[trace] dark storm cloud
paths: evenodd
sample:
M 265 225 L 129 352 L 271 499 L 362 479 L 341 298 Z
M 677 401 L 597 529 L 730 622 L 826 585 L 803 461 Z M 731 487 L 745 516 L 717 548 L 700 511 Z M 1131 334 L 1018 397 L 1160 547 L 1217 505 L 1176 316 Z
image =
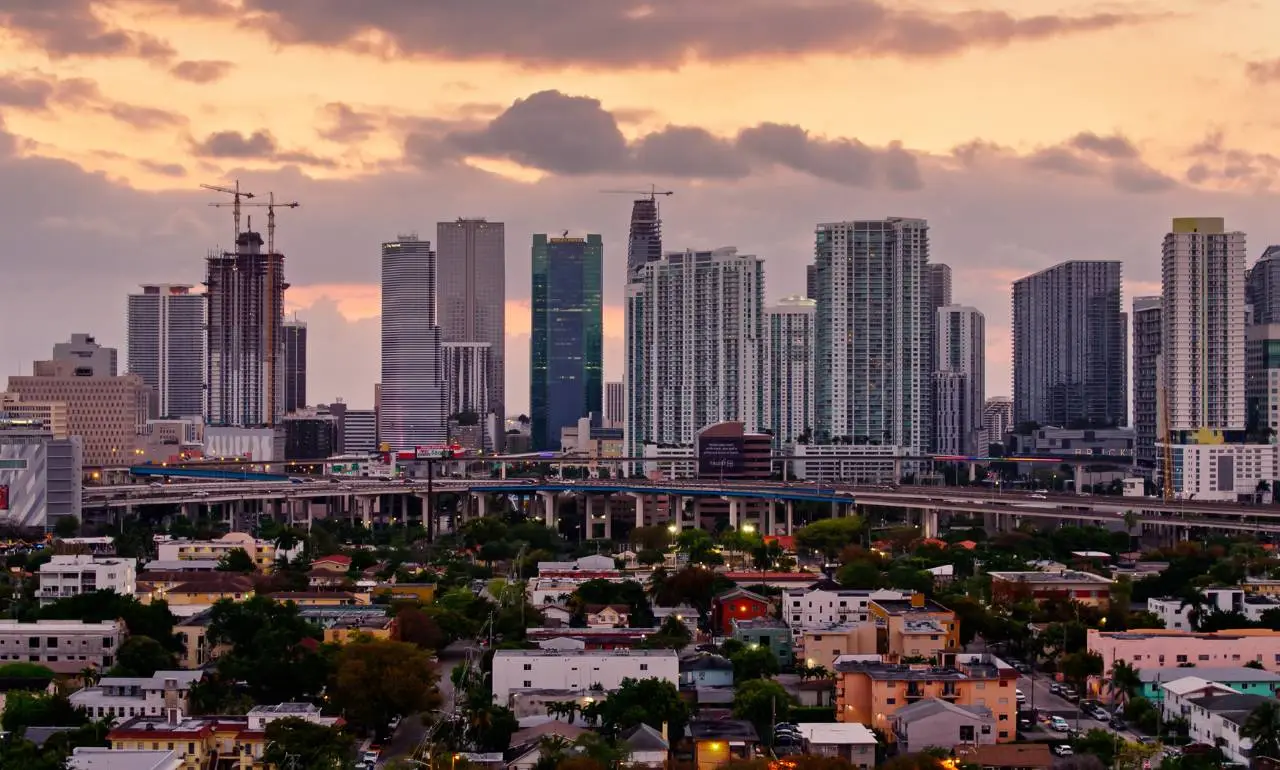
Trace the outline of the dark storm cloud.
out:
M 63 79 L 37 72 L 22 73 L 0 73 L 0 105 L 18 109 L 44 111 L 59 107 L 99 112 L 140 130 L 149 130 L 184 125 L 187 119 L 175 113 L 161 109 L 114 101 L 104 96 L 94 81 L 84 78 Z
M 238 13 L 245 25 L 263 29 L 278 43 L 344 47 L 375 54 L 423 55 L 459 59 L 500 59 L 545 66 L 578 65 L 601 67 L 671 67 L 692 59 L 717 61 L 818 52 L 862 56 L 937 57 L 980 48 L 1111 29 L 1146 21 L 1150 17 L 1126 13 L 1096 13 L 1082 16 L 1048 15 L 1017 17 L 998 11 L 931 13 L 898 9 L 898 4 L 884 0 L 651 0 L 640 2 L 561 0 L 434 0 L 428 3 L 394 0 L 243 0 L 244 12 Z
M 469 156 L 500 158 L 555 174 L 572 175 L 628 173 L 686 178 L 742 178 L 756 169 L 778 166 L 844 185 L 912 190 L 922 185 L 917 156 L 897 145 L 879 149 L 854 140 L 816 138 L 799 126 L 767 123 L 744 129 L 732 138 L 719 138 L 698 127 L 669 126 L 629 142 L 619 128 L 617 119 L 595 99 L 546 90 L 522 99 L 482 127 L 450 131 L 433 127 L 410 132 L 405 141 L 405 158 L 421 166 Z
M 163 61 L 171 58 L 176 53 L 168 43 L 147 33 L 113 27 L 99 15 L 94 0 L 0 0 L 0 21 L 9 33 L 42 50 L 52 59 L 75 57 L 132 57 Z
M 325 123 L 329 124 L 327 128 L 320 129 L 319 134 L 322 138 L 336 142 L 358 142 L 367 138 L 378 128 L 374 115 L 360 112 L 346 104 L 335 102 L 326 105 L 320 110 L 322 119 Z
M 323 167 L 332 167 L 336 165 L 333 161 L 302 150 L 285 150 L 280 148 L 276 139 L 269 131 L 259 130 L 247 135 L 231 130 L 214 132 L 201 140 L 192 142 L 192 152 L 199 157 L 228 160 L 269 160 L 284 164 L 296 164 Z
M 175 77 L 192 83 L 203 84 L 214 82 L 227 76 L 236 67 L 232 62 L 215 60 L 187 60 L 176 63 L 169 71 Z

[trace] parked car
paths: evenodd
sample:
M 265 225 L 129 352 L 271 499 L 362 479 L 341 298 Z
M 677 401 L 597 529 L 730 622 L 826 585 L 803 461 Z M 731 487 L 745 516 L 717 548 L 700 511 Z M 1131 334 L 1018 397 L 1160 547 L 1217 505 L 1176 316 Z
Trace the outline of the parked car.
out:
M 1050 726 L 1054 731 L 1065 732 L 1070 729 L 1067 721 L 1062 716 L 1053 716 L 1050 721 Z
M 401 719 L 398 715 L 389 721 L 387 725 L 389 732 L 394 732 L 398 729 Z
M 1072 687 L 1063 687 L 1061 695 L 1062 697 L 1070 701 L 1075 701 L 1079 699 L 1079 695 Z
M 1015 689 L 1015 698 L 1018 705 L 1021 705 L 1025 703 L 1027 699 L 1026 695 L 1019 689 Z
M 1053 746 L 1051 750 L 1054 755 L 1061 757 L 1069 757 L 1073 755 L 1073 750 L 1069 745 L 1063 744 L 1058 744 Z
M 1063 691 L 1063 686 L 1059 684 L 1055 683 L 1049 686 L 1049 693 L 1052 695 L 1062 695 Z
M 1109 722 L 1109 726 L 1113 729 L 1118 731 L 1127 729 L 1127 724 L 1120 716 L 1113 716 Z
M 1030 665 L 1026 663 L 1019 662 L 1014 664 L 1014 667 L 1017 672 L 1021 674 L 1032 674 L 1032 669 Z

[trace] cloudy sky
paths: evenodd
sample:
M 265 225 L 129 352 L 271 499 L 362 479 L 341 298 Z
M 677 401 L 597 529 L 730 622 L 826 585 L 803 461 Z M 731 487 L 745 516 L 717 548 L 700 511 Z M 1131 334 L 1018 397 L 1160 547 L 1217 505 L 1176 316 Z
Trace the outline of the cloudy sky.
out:
M 1280 61 L 1274 43 L 1280 8 L 1274 0 L 1177 0 L 1094 3 L 1075 0 L 65 0 L 0 0 L 0 374 L 23 373 L 57 341 L 83 330 L 123 349 L 125 295 L 142 282 L 200 282 L 205 251 L 230 243 L 232 220 L 197 185 L 239 179 L 244 188 L 302 202 L 281 214 L 277 242 L 287 257 L 290 310 L 311 324 L 311 398 L 369 406 L 378 369 L 379 243 L 409 230 L 433 239 L 436 221 L 470 215 L 507 224 L 509 411 L 527 408 L 529 237 L 533 232 L 601 232 L 606 240 L 606 375 L 621 378 L 622 280 L 629 198 L 598 191 L 659 185 L 677 192 L 662 202 L 667 248 L 731 246 L 766 257 L 769 298 L 802 292 L 815 222 L 890 216 L 925 217 L 931 222 L 932 259 L 954 266 L 956 302 L 975 305 L 988 315 L 988 395 L 1009 393 L 1009 282 L 1067 259 L 1121 259 L 1129 296 L 1159 292 L 1159 244 L 1172 216 L 1221 216 L 1249 234 L 1251 258 L 1279 236 Z

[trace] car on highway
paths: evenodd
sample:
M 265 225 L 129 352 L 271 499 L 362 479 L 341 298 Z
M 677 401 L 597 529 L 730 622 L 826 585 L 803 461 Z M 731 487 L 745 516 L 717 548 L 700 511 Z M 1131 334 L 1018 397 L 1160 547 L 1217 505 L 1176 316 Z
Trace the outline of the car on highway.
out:
M 1070 728 L 1068 722 L 1062 716 L 1053 716 L 1050 720 L 1050 728 L 1059 732 L 1067 732 Z
M 191 493 L 193 497 L 202 498 L 206 498 L 209 496 L 208 492 L 201 490 L 196 490 Z
M 1064 744 L 1056 744 L 1051 749 L 1053 754 L 1060 757 L 1069 757 L 1073 756 L 1073 751 L 1070 745 Z
M 1029 496 L 1033 499 L 1047 499 L 1047 495 L 1039 493 L 1034 493 Z

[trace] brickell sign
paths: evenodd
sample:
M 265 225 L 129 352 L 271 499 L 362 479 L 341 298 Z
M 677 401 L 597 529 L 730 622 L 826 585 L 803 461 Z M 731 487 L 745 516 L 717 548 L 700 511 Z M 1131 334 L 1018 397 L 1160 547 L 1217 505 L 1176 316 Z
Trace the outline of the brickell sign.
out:
M 725 474 L 738 474 L 744 471 L 744 440 L 740 437 L 699 437 L 699 476 L 709 477 Z

